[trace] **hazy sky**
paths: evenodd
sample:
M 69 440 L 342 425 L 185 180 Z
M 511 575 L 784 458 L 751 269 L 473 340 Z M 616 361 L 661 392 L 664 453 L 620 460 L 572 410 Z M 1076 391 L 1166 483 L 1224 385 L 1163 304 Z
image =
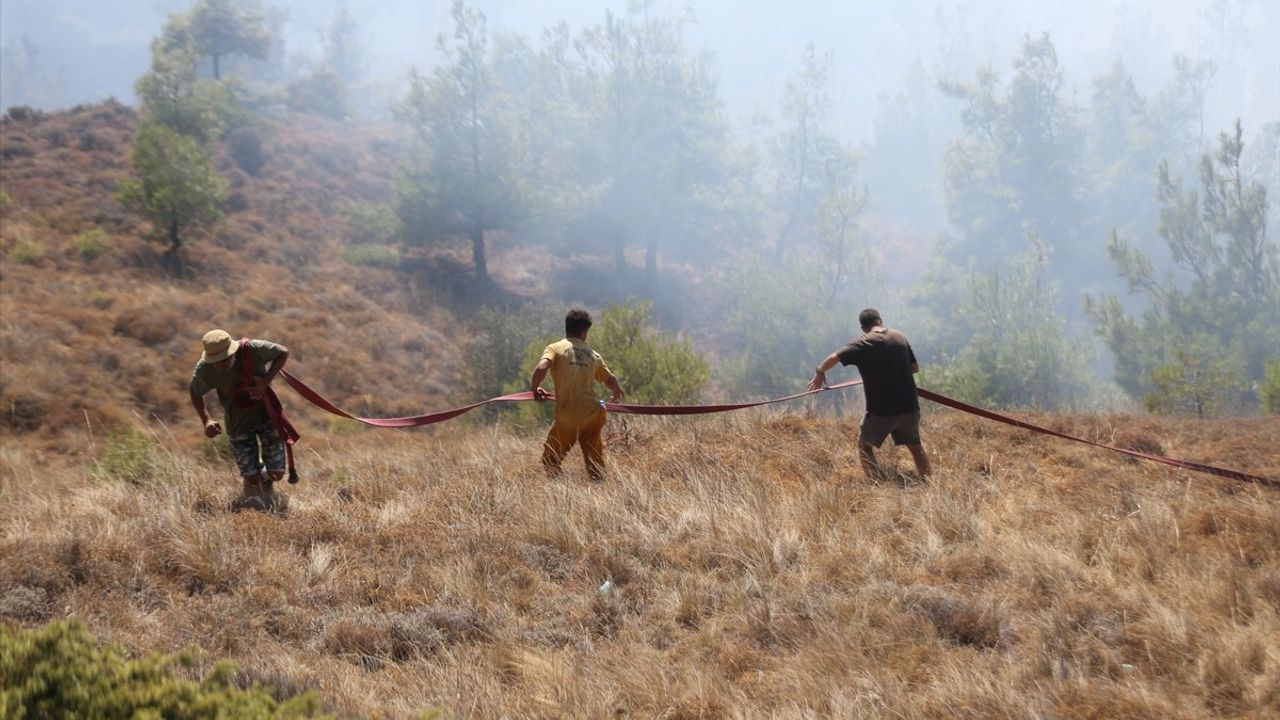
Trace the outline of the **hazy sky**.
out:
M 1180 0 L 989 2 L 946 0 L 901 0 L 866 3 L 838 2 L 704 0 L 697 2 L 655 1 L 653 13 L 678 12 L 690 18 L 687 34 L 690 45 L 713 54 L 726 101 L 737 118 L 775 109 L 781 87 L 808 42 L 833 53 L 836 66 L 833 99 L 849 135 L 866 137 L 880 96 L 894 91 L 913 64 L 934 75 L 970 79 L 979 65 L 989 63 L 1007 74 L 1010 60 L 1024 37 L 1049 32 L 1080 99 L 1087 102 L 1090 79 L 1122 57 L 1143 93 L 1153 92 L 1167 77 L 1174 53 L 1213 58 L 1224 68 L 1233 68 L 1243 79 L 1216 103 L 1225 117 L 1280 119 L 1280 0 Z M 50 79 L 15 100 L 13 88 L 4 88 L 6 103 L 18 100 L 51 108 L 114 96 L 132 101 L 132 83 L 146 67 L 149 40 L 159 31 L 167 14 L 190 4 L 179 0 L 5 0 L 0 5 L 0 33 L 9 63 L 26 38 Z M 434 38 L 449 27 L 449 1 L 351 0 L 346 3 L 357 18 L 373 80 L 390 85 L 401 82 L 408 65 L 428 66 L 437 59 Z M 562 20 L 577 28 L 601 21 L 606 9 L 626 13 L 627 0 L 474 0 L 473 5 L 487 13 L 492 31 L 516 31 L 531 36 Z M 280 0 L 263 4 L 287 9 L 286 48 L 293 62 L 318 55 L 320 34 L 337 12 L 338 0 Z

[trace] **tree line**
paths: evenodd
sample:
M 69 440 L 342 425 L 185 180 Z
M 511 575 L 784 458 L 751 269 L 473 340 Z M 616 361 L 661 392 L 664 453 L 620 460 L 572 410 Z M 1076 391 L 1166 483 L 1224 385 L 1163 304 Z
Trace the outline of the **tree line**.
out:
M 1122 64 L 1094 80 L 1088 106 L 1076 102 L 1050 36 L 1028 37 L 1007 72 L 981 67 L 970 80 L 945 79 L 935 88 L 953 102 L 963 128 L 941 158 L 947 226 L 921 264 L 918 283 L 894 285 L 902 261 L 868 222 L 878 200 L 859 148 L 836 132 L 831 55 L 810 45 L 799 58 L 769 124 L 749 137 L 733 125 L 720 96 L 713 60 L 687 46 L 683 19 L 656 13 L 648 2 L 582 30 L 553 25 L 536 38 L 490 30 L 485 15 L 459 0 L 452 7 L 452 32 L 439 38 L 440 63 L 410 72 L 407 90 L 391 110 L 411 135 L 387 205 L 353 208 L 352 217 L 376 241 L 414 249 L 461 241 L 469 245 L 474 286 L 490 286 L 488 245 L 494 237 L 608 258 L 621 293 L 659 297 L 663 263 L 692 263 L 704 268 L 706 334 L 720 347 L 743 348 L 716 365 L 722 383 L 747 393 L 787 391 L 813 360 L 851 333 L 850 315 L 866 304 L 903 308 L 895 317 L 922 345 L 930 384 L 974 401 L 1051 408 L 1087 406 L 1100 398 L 1094 370 L 1109 350 L 1117 386 L 1152 409 L 1206 413 L 1274 409 L 1280 368 L 1280 284 L 1273 228 L 1279 122 L 1268 124 L 1249 143 L 1239 122 L 1215 140 L 1202 122 L 1206 94 L 1218 71 L 1211 62 L 1175 57 L 1173 80 L 1152 97 L 1141 96 Z M 153 45 L 152 68 L 137 84 L 144 118 L 132 154 L 137 177 L 122 185 L 119 199 L 148 220 L 175 260 L 184 239 L 216 227 L 227 189 L 208 159 L 213 143 L 226 142 L 252 162 L 252 133 L 237 135 L 271 100 L 222 73 L 227 57 L 268 55 L 272 44 L 265 17 L 228 0 L 203 0 L 173 19 Z M 346 119 L 346 89 L 360 70 L 354 18 L 343 11 L 326 33 L 324 63 L 284 94 L 292 108 Z M 212 64 L 212 78 L 199 72 L 201 57 Z

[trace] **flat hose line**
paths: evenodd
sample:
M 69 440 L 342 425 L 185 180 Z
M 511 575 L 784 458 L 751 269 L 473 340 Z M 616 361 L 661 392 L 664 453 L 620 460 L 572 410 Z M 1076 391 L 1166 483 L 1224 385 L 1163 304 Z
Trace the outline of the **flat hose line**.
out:
M 918 397 L 980 417 L 1034 432 L 1084 444 L 1133 457 L 1174 467 L 1262 485 L 1280 490 L 1280 480 L 1190 461 L 1176 459 L 1101 443 L 1063 433 L 959 401 L 922 388 L 917 388 Z M 392 428 L 408 428 L 444 422 L 483 406 L 496 403 L 534 401 L 533 392 L 526 391 L 499 396 L 468 405 L 422 415 L 388 418 L 367 418 L 356 416 L 341 409 L 285 369 L 279 375 L 305 399 L 329 413 L 375 427 Z M 743 403 L 703 405 L 650 405 L 604 402 L 602 407 L 611 412 L 636 415 L 686 415 L 718 413 L 790 401 L 832 390 L 844 389 L 862 384 L 862 380 L 856 379 L 813 390 L 765 400 Z

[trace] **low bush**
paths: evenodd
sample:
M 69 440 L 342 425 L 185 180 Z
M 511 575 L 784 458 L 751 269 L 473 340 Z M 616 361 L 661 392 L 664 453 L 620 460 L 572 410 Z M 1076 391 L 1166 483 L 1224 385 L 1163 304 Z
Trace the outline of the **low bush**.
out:
M 351 230 L 350 240 L 357 244 L 371 244 L 388 245 L 393 243 L 400 233 L 399 218 L 390 206 L 382 203 L 350 203 L 343 210 L 343 214 L 347 220 Z
M 1280 355 L 1265 362 L 1264 376 L 1259 391 L 1260 398 L 1264 411 L 1270 414 L 1280 414 Z
M 115 143 L 107 136 L 88 130 L 84 130 L 78 135 L 77 146 L 81 151 L 88 152 L 101 151 L 110 152 L 115 150 Z
M 241 678 L 237 667 L 229 662 L 217 663 L 201 682 L 179 679 L 174 666 L 192 666 L 196 658 L 192 651 L 175 656 L 154 655 L 132 660 L 114 645 L 99 645 L 79 623 L 57 621 L 37 630 L 19 630 L 0 625 L 0 676 L 6 679 L 0 691 L 0 715 L 7 717 L 55 718 L 130 718 L 153 717 L 200 719 L 229 718 L 300 718 L 331 717 L 322 713 L 321 702 L 309 691 L 277 701 L 272 689 L 254 684 L 245 689 L 237 686 Z
M 1164 414 L 1192 414 L 1200 418 L 1213 417 L 1242 404 L 1239 397 L 1245 393 L 1245 387 L 1241 380 L 1243 363 L 1226 352 L 1216 349 L 1210 339 L 1202 338 L 1190 344 L 1188 349 L 1176 349 L 1170 361 L 1157 366 L 1149 373 L 1152 389 L 1142 400 L 1149 411 Z
M 319 68 L 291 83 L 288 88 L 288 106 L 290 110 L 325 117 L 336 120 L 344 120 L 348 114 L 347 93 L 346 86 L 336 74 L 326 68 Z
M 37 149 L 26 143 L 19 141 L 7 141 L 0 150 L 0 158 L 7 160 L 26 157 L 33 157 L 37 154 Z
M 47 620 L 52 611 L 48 591 L 42 587 L 32 587 L 24 585 L 18 585 L 0 595 L 0 616 L 28 622 L 42 622 Z M 0 708 L 5 707 L 0 703 Z
M 40 428 L 48 414 L 50 402 L 48 396 L 43 392 L 35 388 L 20 388 L 6 392 L 7 400 L 0 414 L 0 426 L 4 426 L 20 433 L 28 433 Z
M 229 133 L 227 141 L 231 156 L 237 166 L 252 176 L 257 176 L 266 162 L 268 157 L 263 148 L 263 140 L 262 133 L 254 127 L 247 126 L 237 128 Z
M 17 240 L 9 252 L 9 259 L 13 262 L 31 265 L 39 263 L 46 256 L 46 249 L 40 241 L 24 235 Z
M 466 393 L 465 400 L 472 402 L 502 394 L 517 380 L 522 370 L 522 364 L 533 345 L 541 345 L 536 349 L 539 354 L 545 345 L 545 341 L 556 334 L 556 311 L 544 304 L 532 304 L 512 313 L 485 307 L 470 319 L 469 340 L 463 352 L 463 372 L 462 385 Z M 492 408 L 475 414 L 478 419 L 488 420 L 498 409 Z
M 131 427 L 125 426 L 112 431 L 107 438 L 105 452 L 93 471 L 96 476 L 103 479 L 138 484 L 146 483 L 158 476 L 161 450 L 152 439 L 145 434 Z
M 41 110 L 23 105 L 8 108 L 5 114 L 5 119 L 16 123 L 35 122 L 43 119 L 45 115 Z
M 73 242 L 74 249 L 81 258 L 88 260 L 104 254 L 108 251 L 109 247 L 107 242 L 108 238 L 106 232 L 99 228 L 93 228 L 76 236 Z
M 376 245 L 360 245 L 358 246 L 343 246 L 340 250 L 339 254 L 342 260 L 350 265 L 387 268 L 393 268 L 398 264 L 400 257 L 400 246 Z
M 120 311 L 111 328 L 116 335 L 135 339 L 147 346 L 154 347 L 164 343 L 173 337 L 181 323 L 181 317 L 171 308 L 158 308 L 146 305 L 141 305 Z

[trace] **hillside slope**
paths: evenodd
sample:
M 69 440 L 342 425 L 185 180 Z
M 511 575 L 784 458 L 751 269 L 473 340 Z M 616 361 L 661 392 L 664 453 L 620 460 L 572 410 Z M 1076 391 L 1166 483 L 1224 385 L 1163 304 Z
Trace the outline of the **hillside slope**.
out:
M 112 103 L 0 123 L 0 408 L 0 621 L 34 626 L 62 616 L 82 618 L 94 633 L 141 653 L 200 645 L 206 653 L 194 676 L 224 655 L 242 663 L 242 681 L 315 689 L 343 716 L 413 718 L 433 706 L 449 717 L 869 717 L 1268 718 L 1280 713 L 1280 492 L 1136 461 L 946 411 L 928 413 L 924 438 L 937 470 L 930 482 L 868 482 L 857 470 L 854 420 L 822 417 L 806 403 L 708 418 L 612 418 L 608 435 L 613 478 L 588 486 L 576 455 L 562 480 L 546 480 L 538 463 L 539 441 L 472 418 L 417 431 L 366 430 L 335 422 L 285 395 L 306 436 L 298 451 L 304 477 L 283 515 L 227 511 L 237 486 L 232 464 L 200 436 L 184 388 L 208 327 L 281 340 L 294 348 L 293 370 L 348 409 L 378 415 L 416 413 L 467 400 L 458 389 L 463 317 L 476 303 L 460 302 L 449 282 L 466 265 L 448 254 L 414 259 L 417 274 L 343 261 L 344 202 L 384 198 L 396 161 L 389 129 L 354 129 L 298 117 L 277 123 L 256 176 L 219 156 L 234 190 L 225 227 L 185 249 L 189 273 L 171 277 L 137 222 L 113 201 L 136 120 L 129 109 Z M 1038 416 L 1035 422 L 1091 439 L 1271 476 L 1280 475 L 1280 418 L 1184 419 L 1112 416 Z M 535 281 L 498 247 L 493 270 L 510 293 L 535 293 Z
M 212 326 L 287 343 L 294 352 L 292 369 L 358 412 L 402 415 L 455 399 L 456 353 L 438 352 L 462 335 L 449 304 L 449 277 L 459 271 L 446 265 L 414 276 L 342 261 L 342 240 L 350 234 L 343 210 L 351 202 L 385 199 L 397 160 L 389 129 L 355 129 L 305 117 L 283 118 L 264 131 L 262 164 L 254 176 L 242 170 L 224 147 L 216 162 L 232 186 L 226 223 L 209 237 L 193 240 L 182 250 L 187 272 L 176 277 L 165 269 L 160 245 L 142 239 L 146 228 L 113 200 L 118 182 L 129 173 L 128 154 L 136 119 L 133 111 L 113 102 L 51 115 L 28 115 L 0 123 L 0 187 L 3 191 L 0 278 L 0 397 L 5 398 L 0 433 L 65 453 L 78 453 L 88 432 L 102 432 L 120 424 L 185 423 L 191 420 L 184 387 L 200 350 L 199 337 Z

